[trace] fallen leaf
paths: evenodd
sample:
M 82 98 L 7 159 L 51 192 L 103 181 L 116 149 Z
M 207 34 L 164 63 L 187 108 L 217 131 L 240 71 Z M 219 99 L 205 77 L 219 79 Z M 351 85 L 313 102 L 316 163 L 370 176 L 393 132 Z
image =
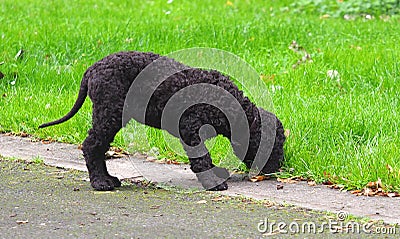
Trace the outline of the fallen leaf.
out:
M 265 200 L 262 204 L 266 207 L 271 207 L 276 205 L 277 204 L 271 201 L 266 200 L 266 202 Z
M 376 182 L 378 186 L 378 188 L 382 188 L 383 186 L 382 182 L 380 178 L 378 178 L 377 182 Z
M 106 153 L 106 157 L 114 157 L 112 156 L 116 153 L 113 151 L 107 151 Z
M 164 157 L 163 159 L 152 161 L 159 164 L 166 164 L 166 160 L 167 161 Z
M 147 156 L 149 157 L 146 157 L 146 161 L 153 162 L 157 161 L 156 160 L 156 158 L 151 156 Z
M 115 193 L 115 191 L 95 191 L 94 194 L 111 194 Z
M 258 176 L 254 176 L 251 178 L 250 179 L 251 182 L 255 182 L 262 181 L 266 179 L 266 176 L 262 175 L 256 175 Z
M 41 140 L 41 143 L 44 144 L 50 144 L 53 143 L 49 140 Z
M 330 18 L 330 15 L 329 14 L 325 14 L 321 16 L 320 19 L 325 19 Z
M 358 46 L 351 45 L 350 48 L 355 49 L 359 51 L 362 50 L 362 47 Z
M 380 178 L 378 178 L 378 180 L 374 182 L 368 182 L 366 186 L 368 188 L 373 189 L 377 189 L 382 187 L 382 183 Z
M 354 190 L 349 192 L 352 194 L 356 194 L 357 195 L 363 192 L 360 190 Z
M 389 164 L 386 164 L 386 168 L 388 169 L 389 173 L 393 173 L 394 170 L 393 169 Z
M 299 54 L 302 56 L 296 63 L 291 66 L 293 67 L 291 68 L 296 69 L 299 65 L 304 64 L 308 62 L 313 62 L 311 55 L 301 46 L 294 40 L 293 40 L 288 48 Z
M 277 178 L 277 180 L 278 182 L 289 183 L 291 184 L 299 182 L 297 180 L 293 180 L 293 178 Z
M 309 181 L 306 183 L 310 186 L 316 186 L 317 185 L 315 181 Z
M 215 202 L 219 201 L 223 201 L 224 199 L 224 197 L 223 196 L 219 196 L 219 197 L 212 198 L 211 201 Z
M 22 49 L 21 48 L 15 56 L 15 60 L 22 59 L 24 54 L 24 50 Z
M 205 204 L 208 202 L 205 200 L 201 200 L 196 202 L 198 204 Z
M 332 185 L 334 184 L 330 181 L 328 180 L 321 183 L 324 185 L 329 185 L 327 186 Z
M 339 189 L 340 190 L 344 188 L 344 186 L 343 185 L 331 184 L 333 185 L 328 185 L 327 184 L 328 188 L 335 189 Z
M 228 0 L 226 3 L 226 6 L 233 6 L 233 3 L 232 2 Z
M 269 75 L 265 75 L 261 74 L 260 76 L 261 80 L 263 80 L 265 82 L 269 82 L 273 83 L 275 82 L 274 80 L 276 75 L 275 74 Z
M 392 198 L 393 197 L 400 197 L 400 194 L 395 192 L 390 192 L 392 193 L 387 193 L 387 196 Z
M 284 188 L 285 187 L 281 184 L 277 184 L 277 190 L 280 190 Z
M 369 196 L 373 196 L 377 193 L 375 191 L 370 188 L 365 188 L 364 193 L 364 195 Z
M 290 135 L 290 130 L 289 129 L 285 129 L 284 132 L 285 137 L 288 138 Z
M 26 224 L 30 221 L 26 220 L 17 220 L 16 223 L 20 225 L 21 224 Z
M 179 165 L 182 163 L 176 162 L 178 161 L 168 159 L 167 161 L 166 159 L 166 164 L 170 164 Z
M 110 150 L 105 153 L 107 154 L 105 154 L 107 159 L 114 158 L 121 158 L 126 156 L 127 154 L 121 151 L 121 152 L 116 151 L 112 150 Z

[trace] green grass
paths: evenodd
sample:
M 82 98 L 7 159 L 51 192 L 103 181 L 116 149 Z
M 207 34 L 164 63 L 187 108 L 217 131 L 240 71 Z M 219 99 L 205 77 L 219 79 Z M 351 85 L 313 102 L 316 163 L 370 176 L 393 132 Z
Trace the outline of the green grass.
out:
M 26 132 L 42 138 L 50 138 L 65 142 L 80 143 L 85 137 L 90 124 L 90 101 L 86 102 L 80 112 L 71 120 L 58 126 L 37 130 L 39 124 L 58 118 L 66 113 L 75 102 L 81 77 L 86 68 L 99 59 L 113 52 L 124 50 L 152 51 L 163 54 L 190 47 L 210 47 L 222 49 L 238 55 L 254 67 L 265 80 L 268 88 L 279 88 L 270 92 L 274 105 L 275 112 L 290 132 L 285 148 L 286 161 L 284 167 L 294 169 L 294 174 L 307 176 L 319 181 L 329 180 L 343 185 L 347 188 L 362 188 L 370 181 L 376 181 L 379 177 L 388 191 L 400 190 L 400 146 L 399 124 L 400 104 L 398 95 L 400 74 L 400 25 L 397 17 L 384 21 L 378 18 L 368 21 L 361 18 L 354 21 L 346 21 L 341 18 L 320 18 L 320 13 L 295 11 L 291 1 L 232 1 L 232 6 L 225 1 L 155 1 L 71 1 L 61 0 L 49 1 L 25 0 L 15 1 L 5 0 L 0 3 L 0 20 L 2 24 L 0 31 L 0 70 L 5 76 L 0 82 L 0 131 Z M 226 151 L 229 156 L 226 161 L 220 159 L 222 165 L 229 164 L 231 168 L 241 167 L 234 159 L 226 142 L 219 141 L 211 154 L 223 159 Z M 294 39 L 311 54 L 313 62 L 291 68 L 301 56 L 288 48 Z M 150 147 L 160 145 L 160 132 L 148 131 Z M 162 157 L 179 157 L 161 143 L 158 150 Z M 327 70 L 337 70 L 340 75 L 340 81 L 327 77 Z M 115 145 L 124 145 L 122 133 L 115 140 Z M 15 60 L 15 56 L 20 49 L 24 49 L 23 57 Z

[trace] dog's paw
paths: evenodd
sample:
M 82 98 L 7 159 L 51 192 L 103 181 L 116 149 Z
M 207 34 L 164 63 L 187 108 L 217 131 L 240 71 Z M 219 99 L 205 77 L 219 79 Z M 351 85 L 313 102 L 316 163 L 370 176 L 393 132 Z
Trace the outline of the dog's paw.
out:
M 228 188 L 226 181 L 229 177 L 229 173 L 226 169 L 217 167 L 213 167 L 212 169 L 199 173 L 196 174 L 196 175 L 198 179 L 206 190 L 213 191 L 218 191 L 227 190 Z
M 224 183 L 218 185 L 215 187 L 207 189 L 209 191 L 223 191 L 228 189 L 228 184 L 226 182 L 222 182 Z
M 120 187 L 121 185 L 121 184 L 120 180 L 116 177 L 110 176 L 99 176 L 92 179 L 91 182 L 92 187 L 96 190 L 103 191 L 108 191 L 112 190 L 116 187 Z
M 116 177 L 112 176 L 108 176 L 112 181 L 114 185 L 114 187 L 120 187 L 121 185 L 121 181 Z

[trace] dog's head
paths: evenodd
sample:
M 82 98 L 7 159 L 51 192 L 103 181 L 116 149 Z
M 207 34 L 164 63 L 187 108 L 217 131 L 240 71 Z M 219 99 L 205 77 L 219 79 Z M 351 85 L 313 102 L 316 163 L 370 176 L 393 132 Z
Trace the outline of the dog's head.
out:
M 251 140 L 249 150 L 247 156 L 252 158 L 251 164 L 260 165 L 261 171 L 262 173 L 267 174 L 275 172 L 281 167 L 281 163 L 284 159 L 284 153 L 283 146 L 286 139 L 283 126 L 280 120 L 272 113 L 265 110 L 261 108 L 257 108 L 258 110 L 255 114 L 253 122 L 250 126 L 250 130 Z M 245 162 L 247 165 L 249 168 L 249 164 Z M 261 160 L 254 160 L 258 158 Z

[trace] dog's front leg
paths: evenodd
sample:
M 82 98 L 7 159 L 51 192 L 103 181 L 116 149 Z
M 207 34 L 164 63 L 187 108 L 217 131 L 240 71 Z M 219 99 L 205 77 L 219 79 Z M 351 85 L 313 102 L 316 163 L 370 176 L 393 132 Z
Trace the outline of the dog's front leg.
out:
M 213 191 L 218 191 L 227 190 L 228 188 L 226 181 L 230 176 L 228 171 L 224 168 L 217 167 L 212 164 L 212 160 L 209 153 L 206 148 L 203 142 L 197 144 L 195 143 L 192 137 L 189 145 L 183 142 L 182 143 L 187 154 L 189 158 L 191 169 L 196 175 L 198 179 L 206 190 Z

